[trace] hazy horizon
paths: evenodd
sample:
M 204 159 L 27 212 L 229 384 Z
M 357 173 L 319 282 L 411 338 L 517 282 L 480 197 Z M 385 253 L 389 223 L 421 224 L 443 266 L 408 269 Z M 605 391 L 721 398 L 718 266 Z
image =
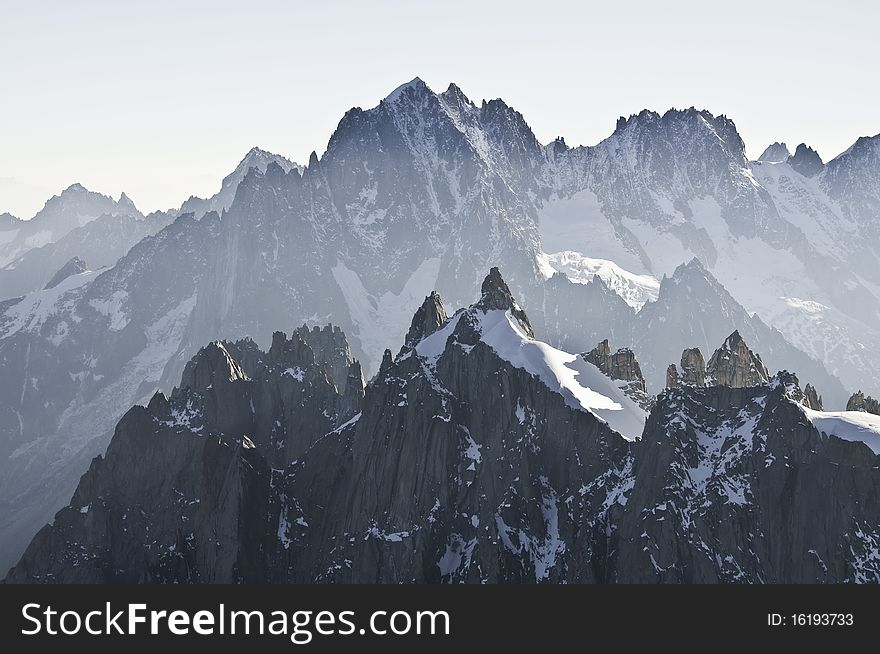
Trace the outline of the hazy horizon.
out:
M 7 8 L 0 64 L 7 100 L 0 108 L 0 210 L 28 219 L 51 197 L 74 182 L 116 198 L 124 190 L 143 212 L 179 206 L 190 195 L 209 196 L 253 145 L 305 164 L 311 151 L 322 153 L 343 112 L 354 106 L 373 107 L 399 84 L 418 76 L 437 92 L 453 81 L 474 101 L 499 97 L 522 113 L 541 143 L 562 135 L 569 145 L 595 145 L 612 132 L 618 116 L 693 106 L 732 118 L 752 159 L 773 141 L 812 145 L 827 162 L 861 137 L 879 133 L 876 86 L 859 76 L 859 62 L 878 60 L 880 48 L 872 33 L 880 7 L 860 0 L 837 3 L 831 9 L 818 2 L 739 3 L 720 23 L 691 0 L 672 8 L 641 1 L 622 7 L 585 7 L 550 1 L 537 8 L 521 2 L 447 3 L 435 7 L 394 2 L 329 2 L 319 7 L 276 2 L 212 4 L 156 2 L 139 8 L 107 2 L 47 3 Z

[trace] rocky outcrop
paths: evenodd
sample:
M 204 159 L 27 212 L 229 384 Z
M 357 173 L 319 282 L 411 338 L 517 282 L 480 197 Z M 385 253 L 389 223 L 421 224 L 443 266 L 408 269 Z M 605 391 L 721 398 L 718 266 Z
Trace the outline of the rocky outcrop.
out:
M 742 388 L 760 385 L 769 382 L 769 374 L 759 355 L 751 351 L 742 338 L 738 331 L 734 331 L 713 355 L 706 366 L 706 374 L 707 382 L 713 385 L 721 385 L 733 388 Z
M 704 363 L 703 356 L 699 348 L 688 348 L 683 351 L 679 369 L 673 363 L 667 370 L 667 388 L 676 388 L 682 386 L 702 387 L 720 385 L 736 388 L 741 388 L 761 385 L 769 381 L 769 374 L 760 357 L 748 348 L 738 331 L 734 331 L 714 353 L 708 364 Z
M 340 393 L 344 393 L 345 389 L 353 384 L 353 389 L 363 388 L 364 384 L 363 375 L 360 364 L 355 360 L 348 342 L 340 327 L 335 325 L 327 325 L 323 327 L 314 326 L 310 329 L 305 324 L 294 332 L 309 346 L 314 354 L 316 362 L 326 367 L 329 375 Z
M 414 346 L 423 339 L 444 326 L 448 319 L 439 294 L 433 292 L 425 298 L 426 299 L 416 312 L 406 336 L 405 345 L 410 347 Z
M 665 388 L 669 389 L 673 388 L 677 388 L 681 385 L 681 381 L 677 366 L 675 364 L 671 364 L 667 367 Z
M 683 351 L 680 364 L 681 366 L 681 380 L 683 384 L 693 386 L 705 386 L 706 371 L 703 356 L 699 348 L 688 348 Z
M 643 392 L 647 391 L 644 379 L 638 362 L 633 352 L 628 348 L 621 348 L 612 354 L 609 342 L 606 338 L 597 347 L 582 356 L 587 361 L 594 364 L 604 373 L 613 379 L 634 382 L 636 387 Z
M 612 353 L 608 339 L 605 339 L 589 352 L 582 355 L 584 360 L 594 365 L 606 375 L 612 379 L 627 382 L 623 387 L 624 391 L 644 408 L 649 411 L 654 399 L 648 395 L 646 383 L 635 355 L 629 348 L 622 348 Z
M 87 265 L 83 260 L 76 256 L 74 256 L 57 271 L 43 289 L 45 290 L 53 288 L 72 275 L 81 273 L 87 270 Z
M 795 153 L 788 158 L 787 162 L 796 171 L 807 177 L 814 177 L 824 170 L 824 164 L 821 158 L 815 150 L 803 143 L 797 146 Z
M 860 390 L 851 396 L 847 403 L 846 408 L 847 411 L 857 411 L 870 413 L 880 415 L 880 401 L 870 396 L 867 396 Z
M 667 377 L 666 388 L 674 388 L 683 385 L 702 387 L 706 385 L 706 371 L 703 356 L 699 348 L 688 348 L 683 350 L 679 369 L 672 363 L 667 369 Z
M 809 408 L 818 411 L 824 411 L 822 398 L 811 384 L 807 383 L 804 389 L 804 404 Z
M 534 332 L 527 316 L 514 298 L 507 284 L 502 277 L 498 268 L 493 266 L 481 285 L 481 296 L 476 306 L 483 310 L 502 310 L 509 311 L 518 321 L 527 336 L 534 339 Z

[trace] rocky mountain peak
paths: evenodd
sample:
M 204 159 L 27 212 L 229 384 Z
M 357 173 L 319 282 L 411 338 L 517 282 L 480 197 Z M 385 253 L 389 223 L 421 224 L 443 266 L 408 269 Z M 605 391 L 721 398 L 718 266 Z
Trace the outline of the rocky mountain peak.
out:
M 426 337 L 442 328 L 448 321 L 448 317 L 440 296 L 436 291 L 432 291 L 426 298 L 414 315 L 405 340 L 405 346 L 413 347 L 419 342 Z
M 301 171 L 302 167 L 286 158 L 255 146 L 249 150 L 230 173 L 223 178 L 219 192 L 210 197 L 204 198 L 192 196 L 181 205 L 180 214 L 193 212 L 198 219 L 213 211 L 220 213 L 229 210 L 235 198 L 237 189 L 247 180 L 253 181 L 249 176 L 261 173 L 269 176 L 278 177 L 293 170 Z
M 870 396 L 866 396 L 860 389 L 850 397 L 846 406 L 846 411 L 857 411 L 880 415 L 880 401 Z
M 791 155 L 786 144 L 783 142 L 774 142 L 765 149 L 762 154 L 758 157 L 758 161 L 769 163 L 780 163 L 786 161 Z
M 681 386 L 692 386 L 701 387 L 718 385 L 733 388 L 746 388 L 766 384 L 769 380 L 769 374 L 759 355 L 749 349 L 738 330 L 727 337 L 721 347 L 717 349 L 706 365 L 700 348 L 690 348 L 683 351 L 679 368 L 672 364 L 667 368 L 666 388 L 675 388 Z M 821 405 L 821 401 L 813 388 L 814 402 Z
M 482 283 L 481 290 L 481 298 L 474 306 L 485 311 L 494 310 L 510 311 L 513 316 L 517 318 L 526 333 L 530 338 L 534 338 L 534 333 L 528 318 L 513 296 L 508 286 L 502 277 L 498 267 L 492 267 Z
M 482 283 L 481 288 L 481 297 L 477 304 L 477 306 L 486 310 L 506 310 L 519 307 L 518 306 L 508 286 L 501 275 L 498 267 L 492 267 Z
M 682 386 L 689 386 L 704 387 L 706 384 L 706 371 L 704 359 L 700 348 L 688 348 L 682 351 L 680 363 L 680 368 L 672 363 L 667 369 L 666 388 L 676 388 Z
M 393 356 L 391 350 L 386 348 L 383 353 L 382 360 L 380 364 L 378 373 L 378 377 L 381 377 L 391 371 L 394 365 L 394 361 Z
M 680 362 L 682 382 L 687 385 L 700 386 L 705 386 L 705 362 L 700 348 L 688 348 L 683 351 Z
M 716 288 L 722 288 L 717 281 L 705 267 L 700 259 L 694 257 L 688 263 L 679 264 L 670 276 L 663 275 L 658 294 L 658 299 L 662 299 L 679 294 L 678 287 L 688 289 L 694 285 L 698 285 L 701 289 L 705 287 Z
M 138 211 L 135 204 L 125 192 L 122 192 L 117 203 L 120 209 L 127 213 L 134 214 L 138 213 Z
M 648 391 L 640 366 L 632 350 L 628 348 L 621 348 L 612 353 L 608 339 L 605 339 L 589 352 L 582 355 L 585 360 L 591 363 L 612 379 L 635 382 L 637 388 L 644 392 Z
M 706 368 L 707 381 L 711 382 L 715 385 L 721 385 L 733 388 L 745 388 L 767 383 L 769 379 L 769 374 L 759 355 L 751 351 L 742 338 L 737 329 L 727 338 L 722 346 L 713 354 Z
M 323 327 L 314 326 L 310 329 L 305 324 L 293 332 L 291 339 L 295 337 L 308 345 L 313 354 L 314 361 L 323 366 L 340 393 L 344 392 L 347 387 L 353 386 L 355 390 L 359 389 L 362 394 L 364 383 L 363 376 L 360 364 L 353 356 L 350 346 L 344 333 L 338 325 L 332 325 L 328 324 Z
M 647 411 L 653 406 L 654 400 L 647 392 L 647 386 L 638 361 L 633 351 L 628 348 L 620 348 L 616 352 L 612 352 L 608 339 L 604 339 L 591 351 L 581 355 L 584 360 L 594 365 L 604 374 L 614 380 L 624 382 L 621 386 L 622 390 L 641 407 Z
M 180 389 L 191 389 L 198 392 L 205 392 L 216 384 L 227 384 L 235 381 L 248 379 L 248 376 L 236 360 L 232 356 L 227 348 L 227 344 L 222 341 L 214 341 L 201 349 L 187 364 L 182 375 Z
M 282 367 L 287 366 L 312 366 L 316 361 L 315 351 L 303 337 L 303 332 L 294 331 L 289 338 L 284 332 L 275 331 L 272 338 L 272 342 L 267 354 L 270 365 Z M 304 333 L 309 333 L 307 328 Z
M 615 131 L 611 138 L 617 141 L 635 139 L 642 141 L 642 147 L 650 147 L 654 142 L 664 148 L 669 147 L 667 139 L 674 138 L 678 146 L 692 147 L 698 145 L 708 151 L 721 147 L 715 152 L 723 152 L 727 155 L 732 155 L 743 164 L 745 163 L 744 144 L 732 120 L 722 114 L 715 115 L 708 111 L 690 107 L 686 109 L 670 109 L 661 115 L 654 111 L 644 110 L 627 118 L 618 119 Z
M 262 149 L 255 146 L 250 149 L 236 167 L 235 171 L 225 179 L 233 179 L 236 181 L 251 169 L 256 168 L 262 172 L 266 170 L 269 165 L 274 164 L 279 166 L 284 172 L 288 172 L 294 168 L 298 168 L 297 164 L 282 156 Z
M 53 276 L 44 288 L 44 290 L 53 288 L 72 275 L 81 273 L 87 271 L 87 266 L 85 262 L 76 255 L 64 264 Z
M 818 393 L 814 386 L 809 383 L 807 383 L 804 389 L 804 404 L 809 408 L 818 411 L 824 411 L 822 398 Z
M 552 150 L 554 154 L 558 155 L 562 154 L 566 152 L 570 149 L 566 143 L 564 137 L 558 135 L 550 145 L 550 149 Z
M 461 107 L 468 106 L 473 106 L 473 104 L 467 96 L 463 92 L 458 85 L 454 83 L 450 83 L 446 91 L 443 92 L 440 97 L 447 103 Z
M 797 146 L 795 153 L 788 158 L 789 165 L 796 171 L 807 177 L 813 177 L 819 174 L 824 168 L 824 164 L 821 158 L 815 150 L 803 143 Z
M 802 391 L 796 374 L 785 370 L 781 370 L 769 380 L 769 389 L 781 389 L 782 395 L 783 396 L 795 403 L 815 411 L 823 411 L 822 399 L 818 394 L 814 386 L 808 382 Z
M 425 92 L 431 92 L 425 82 L 417 76 L 410 81 L 403 84 L 394 89 L 389 95 L 384 98 L 382 102 L 386 104 L 393 104 L 406 97 L 414 97 Z

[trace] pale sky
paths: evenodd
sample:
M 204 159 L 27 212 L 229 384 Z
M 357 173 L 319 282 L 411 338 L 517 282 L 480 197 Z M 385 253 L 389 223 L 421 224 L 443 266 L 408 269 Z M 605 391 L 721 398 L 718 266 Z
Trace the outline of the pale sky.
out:
M 813 145 L 826 161 L 847 148 L 859 136 L 880 133 L 880 87 L 878 83 L 880 3 L 868 0 L 746 0 L 730 2 L 631 0 L 627 2 L 493 1 L 339 1 L 131 2 L 0 0 L 0 209 L 28 219 L 49 197 L 74 182 L 115 197 L 124 190 L 144 212 L 178 205 L 190 195 L 210 196 L 249 148 L 256 145 L 305 164 L 312 149 L 321 154 L 340 117 L 352 106 L 371 107 L 400 84 L 418 76 L 439 92 L 454 80 L 473 101 L 500 97 L 522 113 L 542 143 L 562 134 L 569 145 L 594 145 L 613 131 L 617 116 L 691 105 L 733 118 L 753 158 L 774 140 Z

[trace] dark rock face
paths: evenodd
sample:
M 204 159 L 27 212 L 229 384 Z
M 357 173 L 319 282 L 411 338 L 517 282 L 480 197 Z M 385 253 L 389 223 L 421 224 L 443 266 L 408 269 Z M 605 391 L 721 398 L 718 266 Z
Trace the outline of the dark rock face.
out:
M 525 313 L 519 306 L 513 296 L 507 284 L 502 277 L 498 268 L 494 266 L 483 282 L 481 288 L 481 296 L 476 306 L 484 310 L 509 310 L 523 328 L 527 336 L 534 338 L 534 333 L 529 320 Z
M 584 359 L 595 365 L 604 373 L 613 379 L 635 382 L 640 391 L 646 392 L 646 388 L 639 364 L 632 350 L 623 347 L 612 354 L 609 342 L 606 338 L 589 352 L 583 355 Z
M 81 273 L 87 270 L 87 265 L 83 260 L 76 256 L 74 256 L 63 266 L 56 272 L 44 288 L 44 290 L 53 288 L 72 275 Z
M 880 231 L 876 218 L 880 205 L 880 188 L 876 182 L 880 164 L 880 134 L 870 137 L 861 137 L 845 152 L 829 162 L 819 182 L 827 193 L 839 203 L 844 214 L 857 222 L 866 230 L 862 245 L 865 250 L 872 250 Z M 862 251 L 857 256 L 860 270 L 864 270 L 869 277 L 876 277 L 876 263 Z
M 807 407 L 817 411 L 824 411 L 822 398 L 811 384 L 807 383 L 804 389 L 804 394 L 805 398 L 804 403 Z M 848 407 L 847 410 L 851 410 Z
M 748 348 L 738 331 L 735 331 L 727 338 L 722 346 L 714 353 L 707 366 L 706 371 L 707 378 L 713 381 L 713 385 L 721 385 L 733 388 L 741 388 L 761 385 L 769 381 L 769 374 L 760 357 Z
M 667 369 L 666 374 L 666 381 L 665 388 L 667 389 L 678 388 L 681 384 L 681 377 L 675 364 L 670 364 Z
M 314 325 L 311 329 L 304 325 L 295 331 L 295 335 L 304 341 L 313 351 L 316 362 L 327 368 L 329 378 L 334 382 L 341 395 L 352 382 L 355 389 L 360 388 L 362 393 L 364 385 L 363 374 L 359 363 L 355 360 L 345 335 L 338 326 L 328 325 L 322 328 Z
M 338 395 L 306 344 L 295 335 L 289 340 L 278 334 L 265 355 L 250 342 L 209 344 L 186 367 L 181 385 L 168 400 L 158 394 L 146 409 L 137 406 L 122 419 L 106 457 L 96 459 L 73 499 L 35 539 L 8 581 L 462 581 L 601 581 L 595 563 L 605 556 L 601 518 L 613 490 L 629 469 L 630 444 L 592 414 L 574 409 L 533 375 L 506 362 L 479 338 L 479 317 L 487 313 L 486 302 L 459 314 L 445 349 L 435 358 L 406 347 L 396 361 L 386 355 L 377 378 L 368 387 L 360 412 L 343 424 L 343 414 L 325 420 L 323 407 Z M 306 449 L 288 447 L 278 456 L 279 434 L 295 435 Z M 143 507 L 138 527 L 116 537 L 136 507 Z M 510 307 L 511 316 L 528 325 L 524 311 Z M 123 470 L 137 464 L 140 474 L 128 480 Z M 290 427 L 295 420 L 323 423 Z M 296 402 L 300 392 L 319 397 Z
M 701 352 L 699 348 L 688 348 L 683 351 L 681 358 L 681 383 L 686 385 L 697 386 L 705 386 L 705 380 L 706 374 L 705 363 Z
M 7 580 L 54 582 L 255 582 L 272 580 L 265 543 L 267 524 L 278 517 L 280 496 L 273 494 L 276 481 L 284 479 L 283 470 L 312 445 L 316 439 L 349 420 L 363 396 L 363 386 L 338 390 L 328 371 L 347 360 L 352 376 L 360 378 L 360 368 L 344 347 L 327 357 L 318 356 L 297 330 L 288 338 L 278 331 L 268 352 L 261 352 L 252 341 L 209 343 L 186 365 L 180 385 L 168 398 L 157 392 L 146 407 L 135 406 L 120 421 L 105 455 L 95 459 L 80 483 L 69 506 L 57 513 L 54 524 L 44 528 Z M 317 339 L 339 341 L 341 333 L 331 327 L 318 332 Z M 64 552 L 56 564 L 46 566 L 44 557 Z
M 736 388 L 741 388 L 760 385 L 769 382 L 769 375 L 759 356 L 748 348 L 737 330 L 725 339 L 721 347 L 715 351 L 707 366 L 699 348 L 689 348 L 684 350 L 681 357 L 680 370 L 672 363 L 667 370 L 667 388 L 676 388 L 680 386 L 702 387 L 720 385 Z
M 860 411 L 880 415 L 880 400 L 875 399 L 870 396 L 867 396 L 860 390 L 851 396 L 847 403 L 846 411 Z
M 879 582 L 880 490 L 877 456 L 864 444 L 826 436 L 815 429 L 803 409 L 807 396 L 788 372 L 748 387 L 680 385 L 661 394 L 639 441 L 629 442 L 590 412 L 573 408 L 538 376 L 513 365 L 483 340 L 483 321 L 496 311 L 529 325 L 517 302 L 497 302 L 500 275 L 492 275 L 487 300 L 460 311 L 419 342 L 406 344 L 395 359 L 387 350 L 377 376 L 352 399 L 331 379 L 334 367 L 348 365 L 350 380 L 360 372 L 336 329 L 298 330 L 289 338 L 277 332 L 267 353 L 250 341 L 210 343 L 185 366 L 180 387 L 128 412 L 120 422 L 105 456 L 96 458 L 67 506 L 37 535 L 7 582 L 529 582 L 697 582 Z M 732 381 L 756 379 L 755 358 L 732 335 L 712 371 L 723 370 Z M 623 352 L 616 362 L 605 342 L 584 357 L 638 382 L 636 362 Z M 425 303 L 445 316 L 438 298 L 430 296 Z
M 791 167 L 798 172 L 807 177 L 814 177 L 824 170 L 824 164 L 821 158 L 815 150 L 805 144 L 802 143 L 798 145 L 794 154 L 788 158 L 788 162 Z
M 475 335 L 465 313 L 448 339 L 450 344 L 432 366 L 413 351 L 387 366 L 369 386 L 361 418 L 345 429 L 322 440 L 291 473 L 287 496 L 296 497 L 299 512 L 287 516 L 287 525 L 302 517 L 310 528 L 296 530 L 289 556 L 297 559 L 295 581 L 370 582 L 558 582 L 569 579 L 601 581 L 593 564 L 605 556 L 600 517 L 610 489 L 627 468 L 629 444 L 592 416 L 572 409 L 533 377 L 503 361 Z M 351 509 L 328 519 L 322 494 L 332 505 L 347 504 Z M 329 486 L 325 470 L 332 461 L 340 462 Z
M 880 482 L 876 469 L 877 456 L 862 444 L 822 436 L 810 423 L 791 395 L 797 391 L 797 379 L 782 373 L 768 384 L 749 388 L 714 387 L 706 388 L 684 387 L 667 391 L 660 397 L 636 449 L 631 492 L 625 507 L 615 506 L 608 520 L 617 524 L 610 547 L 616 552 L 608 578 L 618 582 L 657 583 L 803 583 L 880 582 L 880 563 L 876 558 L 880 505 L 876 500 Z
M 420 341 L 444 326 L 448 319 L 439 294 L 432 292 L 417 311 L 414 316 L 410 328 L 407 333 L 405 342 L 407 346 L 413 347 Z
M 629 382 L 623 386 L 625 392 L 645 409 L 650 410 L 654 400 L 647 392 L 647 387 L 638 362 L 633 351 L 627 348 L 622 348 L 612 353 L 608 338 L 599 343 L 597 347 L 582 356 L 585 360 L 594 365 L 611 379 Z

